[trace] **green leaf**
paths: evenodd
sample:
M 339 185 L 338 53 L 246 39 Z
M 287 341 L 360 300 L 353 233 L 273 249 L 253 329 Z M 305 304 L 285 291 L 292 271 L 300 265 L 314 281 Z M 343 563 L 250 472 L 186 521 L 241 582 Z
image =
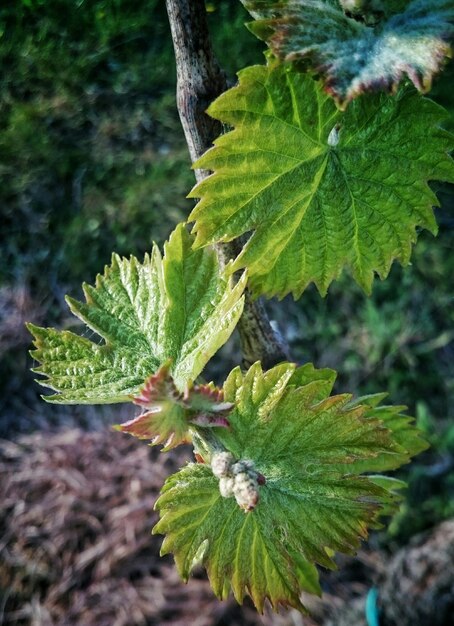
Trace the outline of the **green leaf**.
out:
M 389 504 L 385 505 L 380 512 L 379 517 L 392 515 L 396 512 L 396 508 L 401 504 L 405 497 L 399 492 L 407 488 L 407 483 L 393 477 L 381 475 L 368 475 L 368 479 L 376 485 L 388 491 L 390 498 Z M 374 528 L 381 528 L 382 524 L 378 521 Z
M 244 375 L 237 367 L 229 376 L 224 386 L 225 400 L 235 404 L 229 416 L 230 429 L 219 430 L 217 438 L 229 452 L 212 453 L 211 464 L 190 464 L 168 479 L 156 504 L 162 517 L 152 532 L 166 534 L 162 549 L 163 555 L 173 551 L 179 572 L 186 581 L 194 565 L 203 562 L 215 593 L 225 599 L 231 588 L 239 603 L 249 593 L 258 610 L 262 611 L 266 597 L 276 610 L 279 604 L 303 609 L 299 596 L 302 590 L 319 591 L 314 562 L 333 568 L 332 551 L 353 553 L 381 510 L 392 505 L 394 498 L 390 491 L 363 477 L 347 476 L 336 468 L 336 463 L 372 458 L 394 447 L 389 431 L 373 418 L 364 419 L 365 407 L 349 407 L 350 395 L 328 397 L 326 373 L 309 375 L 309 368 L 305 367 L 303 386 L 297 386 L 298 372 L 293 364 L 283 363 L 264 373 L 257 363 Z M 243 500 L 244 492 L 238 493 L 238 476 L 253 497 L 246 507 Z
M 368 478 L 370 480 L 374 483 L 390 491 L 397 492 L 403 489 L 407 489 L 407 483 L 401 480 L 397 479 L 393 477 L 380 475 L 369 475 Z
M 345 265 L 366 292 L 370 292 L 375 271 L 382 278 L 386 277 L 394 259 L 408 264 L 417 228 L 424 227 L 435 233 L 436 225 L 432 208 L 438 201 L 426 182 L 430 179 L 454 180 L 454 166 L 448 154 L 451 136 L 438 126 L 446 113 L 441 107 L 409 90 L 401 91 L 394 97 L 382 95 L 365 97 L 354 101 L 343 114 L 315 81 L 284 66 L 273 67 L 253 66 L 239 73 L 240 84 L 217 99 L 208 110 L 212 116 L 236 128 L 221 137 L 195 165 L 215 172 L 192 190 L 190 196 L 201 198 L 189 219 L 195 220 L 196 246 L 231 240 L 251 230 L 252 235 L 233 265 L 232 272 L 246 266 L 254 293 L 282 297 L 292 291 L 296 299 L 312 281 L 323 295 Z
M 251 514 L 245 514 L 232 499 L 227 499 L 220 496 L 217 480 L 208 466 L 190 464 L 168 479 L 156 504 L 161 513 L 161 518 L 152 533 L 167 533 L 161 552 L 162 556 L 173 551 L 178 571 L 186 582 L 194 566 L 200 563 L 205 565 L 213 590 L 220 599 L 226 599 L 231 588 L 238 602 L 242 603 L 246 594 L 250 595 L 257 609 L 263 613 L 264 602 L 267 596 L 276 610 L 279 604 L 305 610 L 299 599 L 300 590 L 305 589 L 311 592 L 318 589 L 316 568 L 298 555 L 294 560 L 291 556 L 291 549 L 284 549 L 284 527 L 272 527 L 273 515 L 268 517 L 265 509 L 275 504 L 266 501 Z
M 314 369 L 312 381 L 306 376 L 306 382 L 300 386 L 293 384 L 299 374 L 293 363 L 283 363 L 264 373 L 257 362 L 245 375 L 236 367 L 224 383 L 224 396 L 226 401 L 235 404 L 229 416 L 230 429 L 218 432 L 218 440 L 237 458 L 251 459 L 261 463 L 257 469 L 266 476 L 276 472 L 276 457 L 279 457 L 279 473 L 292 475 L 296 468 L 311 476 L 322 472 L 323 466 L 329 465 L 330 470 L 338 463 L 346 464 L 341 473 L 347 473 L 349 465 L 362 459 L 372 459 L 384 453 L 400 453 L 400 447 L 393 442 L 390 431 L 375 417 L 367 416 L 368 406 L 352 405 L 350 394 L 330 396 L 325 380 Z
M 67 298 L 71 311 L 105 341 L 92 341 L 68 331 L 40 328 L 30 324 L 29 328 L 34 336 L 36 349 L 30 354 L 43 365 L 33 370 L 47 377 L 41 384 L 55 390 L 57 394 L 45 397 L 49 402 L 68 403 L 109 403 L 130 401 L 132 396 L 138 393 L 145 380 L 167 361 L 171 361 L 171 374 L 180 392 L 198 376 L 208 361 L 230 336 L 242 312 L 245 281 L 244 275 L 235 286 L 221 274 L 214 250 L 192 250 L 193 239 L 183 226 L 179 224 L 164 247 L 164 259 L 155 245 L 151 255 L 146 255 L 143 264 L 133 257 L 126 259 L 113 254 L 111 266 L 105 268 L 104 276 L 98 275 L 95 286 L 84 285 L 86 304 Z
M 350 407 L 360 406 L 367 407 L 364 414 L 365 418 L 379 419 L 392 434 L 392 438 L 396 445 L 396 449 L 390 454 L 386 452 L 380 454 L 376 457 L 358 462 L 348 468 L 350 472 L 360 473 L 369 472 L 377 472 L 393 470 L 410 461 L 411 457 L 415 456 L 428 448 L 429 444 L 423 439 L 422 432 L 414 426 L 414 418 L 404 414 L 405 406 L 380 405 L 381 401 L 386 397 L 385 393 L 360 397 L 351 402 Z
M 190 429 L 192 424 L 203 428 L 217 426 L 225 427 L 229 425 L 227 416 L 233 405 L 223 402 L 223 391 L 212 384 L 195 386 L 186 389 L 184 394 L 178 391 L 169 372 L 169 363 L 166 363 L 146 381 L 138 396 L 133 398 L 134 403 L 145 408 L 145 412 L 135 418 L 115 427 L 118 430 L 142 439 L 151 440 L 151 445 L 165 444 L 162 451 L 167 451 L 181 444 L 191 441 Z
M 327 397 L 332 391 L 337 375 L 335 371 L 329 368 L 319 369 L 315 368 L 312 363 L 307 363 L 297 368 L 296 368 L 290 378 L 287 386 L 301 387 L 313 382 L 317 382 L 318 395 L 314 396 L 314 400 L 317 399 L 321 400 Z
M 408 77 L 419 91 L 425 92 L 430 89 L 433 76 L 440 71 L 451 52 L 450 42 L 454 34 L 454 6 L 451 0 L 414 0 L 405 6 L 401 3 L 379 2 L 360 2 L 348 0 L 304 0 L 272 1 L 241 0 L 245 6 L 258 21 L 248 26 L 258 37 L 266 40 L 277 57 L 284 60 L 302 62 L 323 77 L 326 88 L 342 107 L 363 92 L 396 89 L 399 84 Z M 343 12 L 341 4 L 348 10 Z

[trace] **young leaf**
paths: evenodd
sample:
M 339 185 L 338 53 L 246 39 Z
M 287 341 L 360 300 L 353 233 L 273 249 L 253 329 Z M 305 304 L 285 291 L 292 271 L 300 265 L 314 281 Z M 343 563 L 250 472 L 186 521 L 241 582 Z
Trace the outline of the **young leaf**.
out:
M 248 593 L 259 611 L 263 610 L 264 601 L 267 597 L 275 609 L 281 604 L 303 609 L 298 595 L 304 589 L 313 591 L 317 581 L 313 562 L 333 568 L 332 551 L 353 553 L 382 508 L 392 506 L 395 497 L 389 490 L 363 477 L 345 476 L 346 468 L 339 472 L 335 463 L 372 458 L 394 447 L 389 431 L 376 419 L 363 417 L 367 407 L 349 407 L 350 396 L 329 396 L 326 388 L 327 376 L 313 371 L 312 381 L 306 368 L 304 386 L 296 386 L 295 365 L 284 363 L 264 373 L 256 363 L 244 376 L 237 367 L 229 376 L 224 386 L 225 399 L 235 404 L 229 416 L 230 429 L 219 430 L 217 437 L 229 452 L 212 455 L 213 470 L 207 463 L 201 465 L 191 464 L 168 479 L 156 504 L 162 518 L 152 532 L 166 534 L 162 549 L 163 554 L 173 552 L 179 572 L 186 581 L 195 563 L 204 563 L 215 593 L 225 599 L 231 588 L 239 603 Z M 248 473 L 257 496 L 251 506 L 242 506 L 233 487 L 230 491 L 220 483 L 239 474 Z
M 392 438 L 396 445 L 396 450 L 391 453 L 383 453 L 374 458 L 359 461 L 348 467 L 348 471 L 356 473 L 371 472 L 379 472 L 393 470 L 410 461 L 411 457 L 415 456 L 428 448 L 429 444 L 423 439 L 421 431 L 413 425 L 414 418 L 404 414 L 405 406 L 380 405 L 381 401 L 386 397 L 386 393 L 359 397 L 350 403 L 350 407 L 360 406 L 367 407 L 364 414 L 365 418 L 379 419 L 392 434 Z
M 118 430 L 132 435 L 141 439 L 151 440 L 151 445 L 165 444 L 162 451 L 167 451 L 192 439 L 189 430 L 192 424 L 200 427 L 229 426 L 227 416 L 233 405 L 229 403 L 223 402 L 223 391 L 211 384 L 186 388 L 184 394 L 178 391 L 169 372 L 169 364 L 164 364 L 159 370 L 146 381 L 139 394 L 132 399 L 134 403 L 145 408 L 145 412 L 135 418 L 115 427 Z
M 394 443 L 390 431 L 374 416 L 366 416 L 369 406 L 352 404 L 350 394 L 331 396 L 325 380 L 314 370 L 312 380 L 307 377 L 303 385 L 294 385 L 298 372 L 293 363 L 283 363 L 264 373 L 257 362 L 245 375 L 236 367 L 224 383 L 224 399 L 235 404 L 229 416 L 230 429 L 218 432 L 218 440 L 237 458 L 255 460 L 258 470 L 265 476 L 276 473 L 276 457 L 279 457 L 279 473 L 291 475 L 297 469 L 305 474 L 320 473 L 324 465 L 331 468 L 338 463 L 346 464 L 341 473 L 348 473 L 348 465 L 363 459 L 372 459 L 384 453 L 400 453 L 400 447 Z
M 68 331 L 39 328 L 30 324 L 29 328 L 34 336 L 36 349 L 30 354 L 43 365 L 33 370 L 47 377 L 41 384 L 55 390 L 57 394 L 45 397 L 49 402 L 68 403 L 109 403 L 130 401 L 132 396 L 138 393 L 146 378 L 155 373 L 161 365 L 170 360 L 172 378 L 180 392 L 198 376 L 209 359 L 230 336 L 242 312 L 245 281 L 244 275 L 235 286 L 221 274 L 214 250 L 192 250 L 193 239 L 183 226 L 179 224 L 164 247 L 164 259 L 155 245 L 151 256 L 146 255 L 143 264 L 135 258 L 125 259 L 113 254 L 111 266 L 105 268 L 104 276 L 98 275 L 95 286 L 84 285 L 86 304 L 67 298 L 71 311 L 105 341 L 100 344 Z
M 202 198 L 189 218 L 195 220 L 196 246 L 221 241 L 229 241 L 244 233 L 253 232 L 231 269 L 248 268 L 251 287 L 256 294 L 283 297 L 291 291 L 298 298 L 309 283 L 314 282 L 322 295 L 346 265 L 365 292 L 370 292 L 375 271 L 383 278 L 388 274 L 393 259 L 408 264 L 417 228 L 424 227 L 435 233 L 436 227 L 432 207 L 439 203 L 427 183 L 429 179 L 454 180 L 454 166 L 448 154 L 451 136 L 438 125 L 446 114 L 441 107 L 409 90 L 400 91 L 394 98 L 382 94 L 358 99 L 342 114 L 316 81 L 287 67 L 253 66 L 239 73 L 240 84 L 217 99 L 208 110 L 211 115 L 236 129 L 220 137 L 196 165 L 215 172 L 192 190 L 190 196 Z
M 292 0 L 277 2 L 273 0 L 242 0 L 244 5 L 258 21 L 249 25 L 251 29 L 258 37 L 266 40 L 277 57 L 284 60 L 304 62 L 314 71 L 322 76 L 328 92 L 332 94 L 340 105 L 345 107 L 348 102 L 364 92 L 396 89 L 400 82 L 408 77 L 419 91 L 425 92 L 430 89 L 433 76 L 440 71 L 451 52 L 450 42 L 454 34 L 454 6 L 452 0 L 414 0 L 405 6 L 396 2 L 355 2 L 344 0 Z

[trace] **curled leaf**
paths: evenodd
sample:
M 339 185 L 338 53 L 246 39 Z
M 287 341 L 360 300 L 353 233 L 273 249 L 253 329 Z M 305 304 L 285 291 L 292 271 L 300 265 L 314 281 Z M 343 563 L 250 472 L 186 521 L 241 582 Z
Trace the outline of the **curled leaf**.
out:
M 283 60 L 298 62 L 300 68 L 309 68 L 321 76 L 328 92 L 332 94 L 341 107 L 362 93 L 380 90 L 396 90 L 399 84 L 408 77 L 419 91 L 428 92 L 434 75 L 439 72 L 451 54 L 451 44 L 454 33 L 454 6 L 451 0 L 414 0 L 410 2 L 390 2 L 378 0 L 353 1 L 349 0 L 242 0 L 243 4 L 257 20 L 249 26 L 257 36 L 266 40 L 277 57 Z
M 188 419 L 182 393 L 178 391 L 169 372 L 169 364 L 165 364 L 158 371 L 147 380 L 137 396 L 133 398 L 133 402 L 146 410 L 141 415 L 116 427 L 116 429 L 134 436 L 140 439 L 150 440 L 152 445 L 164 444 L 163 451 L 166 451 L 190 440 Z
M 232 403 L 219 402 L 223 397 L 223 392 L 212 384 L 203 386 L 187 387 L 184 394 L 178 390 L 170 373 L 170 364 L 166 363 L 154 375 L 150 376 L 137 395 L 133 398 L 133 402 L 146 410 L 139 416 L 120 425 L 116 426 L 116 429 L 134 436 L 140 439 L 150 440 L 151 445 L 163 444 L 163 451 L 167 451 L 183 443 L 191 441 L 190 426 L 205 427 L 229 427 L 227 416 L 233 406 Z

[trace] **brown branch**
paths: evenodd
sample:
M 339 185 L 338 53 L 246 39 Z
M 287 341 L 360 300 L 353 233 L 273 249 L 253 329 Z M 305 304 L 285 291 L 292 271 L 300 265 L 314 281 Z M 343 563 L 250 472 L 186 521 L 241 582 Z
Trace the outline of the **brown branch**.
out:
M 213 141 L 222 131 L 221 124 L 208 116 L 205 112 L 209 104 L 227 88 L 226 80 L 214 57 L 208 30 L 204 0 L 166 0 L 176 60 L 177 76 L 177 105 L 191 159 L 193 163 L 211 146 Z M 243 364 L 247 367 L 257 360 L 261 361 L 265 369 L 277 363 L 288 358 L 288 352 L 283 342 L 272 329 L 263 304 L 260 300 L 252 300 L 250 293 L 246 290 L 244 311 L 238 326 L 243 357 Z M 216 246 L 221 262 L 225 263 L 237 255 L 235 242 Z M 210 172 L 198 169 L 195 173 L 198 182 L 206 177 Z

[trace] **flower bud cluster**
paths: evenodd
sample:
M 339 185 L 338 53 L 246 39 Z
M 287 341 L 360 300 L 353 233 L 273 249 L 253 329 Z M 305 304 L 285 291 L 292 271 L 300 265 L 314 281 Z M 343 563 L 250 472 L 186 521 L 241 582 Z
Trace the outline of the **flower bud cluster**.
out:
M 231 453 L 226 451 L 214 454 L 211 461 L 211 466 L 213 473 L 219 480 L 219 487 L 222 497 L 228 498 L 234 496 L 238 505 L 246 511 L 252 511 L 258 503 L 259 499 L 259 485 L 264 484 L 265 480 L 263 476 L 255 470 L 253 462 L 249 460 L 240 460 L 236 461 Z

